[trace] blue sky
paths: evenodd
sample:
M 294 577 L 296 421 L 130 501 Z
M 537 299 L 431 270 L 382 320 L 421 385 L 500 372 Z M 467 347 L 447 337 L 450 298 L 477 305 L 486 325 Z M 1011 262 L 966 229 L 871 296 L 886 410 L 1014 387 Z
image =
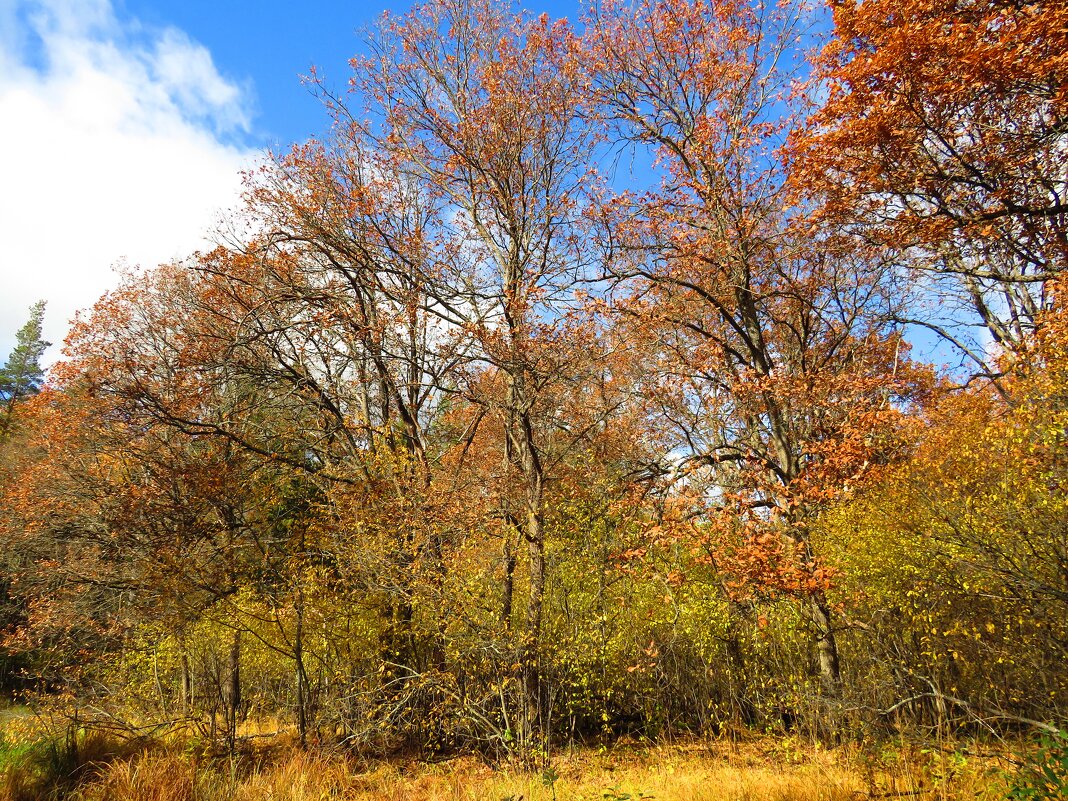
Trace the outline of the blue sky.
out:
M 316 102 L 300 84 L 299 76 L 306 74 L 313 63 L 333 83 L 340 86 L 348 76 L 347 61 L 360 50 L 362 32 L 374 24 L 385 10 L 401 14 L 413 5 L 402 0 L 375 0 L 360 2 L 340 2 L 336 0 L 308 0 L 298 3 L 275 0 L 188 0 L 184 2 L 162 2 L 150 0 L 117 0 L 116 8 L 154 28 L 175 26 L 209 49 L 221 74 L 239 82 L 247 82 L 254 97 L 256 116 L 253 126 L 254 140 L 271 143 L 297 141 L 319 131 L 324 120 Z M 532 0 L 524 6 L 533 12 L 576 18 L 579 4 L 565 0 Z
M 0 359 L 6 357 L 33 301 L 47 299 L 46 337 L 59 343 L 75 311 L 89 306 L 119 279 L 115 268 L 149 266 L 210 246 L 210 231 L 238 198 L 240 170 L 251 166 L 266 146 L 277 149 L 326 129 L 326 116 L 299 79 L 314 64 L 334 87 L 345 86 L 349 59 L 361 50 L 360 32 L 372 26 L 384 11 L 402 12 L 412 4 L 393 0 L 367 2 L 247 0 L 0 0 L 0 241 Z M 576 18 L 579 3 L 565 0 L 531 0 L 529 11 Z M 47 360 L 59 356 L 55 346 Z

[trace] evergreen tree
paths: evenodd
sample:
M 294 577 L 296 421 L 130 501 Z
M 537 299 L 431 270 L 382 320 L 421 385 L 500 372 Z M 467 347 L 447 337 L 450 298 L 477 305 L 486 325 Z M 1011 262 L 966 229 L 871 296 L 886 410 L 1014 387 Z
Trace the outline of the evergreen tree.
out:
M 0 436 L 7 433 L 10 427 L 16 405 L 22 400 L 39 392 L 44 379 L 44 372 L 40 364 L 41 357 L 51 343 L 42 339 L 42 331 L 45 301 L 36 302 L 31 308 L 29 321 L 16 333 L 16 344 L 0 374 Z

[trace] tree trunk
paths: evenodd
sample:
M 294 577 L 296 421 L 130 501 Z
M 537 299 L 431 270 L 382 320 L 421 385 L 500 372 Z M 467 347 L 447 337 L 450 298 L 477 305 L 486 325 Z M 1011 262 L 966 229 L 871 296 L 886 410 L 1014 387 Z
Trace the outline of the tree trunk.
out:
M 505 516 L 508 526 L 504 534 L 503 541 L 504 575 L 502 591 L 502 599 L 501 622 L 505 631 L 510 632 L 512 627 L 512 620 L 514 604 L 514 593 L 515 571 L 517 563 L 516 547 L 517 548 L 516 538 L 519 532 L 519 525 L 513 514 L 506 511 Z
M 303 621 L 304 617 L 303 602 L 299 597 L 295 606 L 295 626 L 293 650 L 294 654 L 295 684 L 295 703 L 300 748 L 305 748 L 307 744 L 307 718 L 306 675 L 303 660 Z
M 184 649 L 181 654 L 180 667 L 180 685 L 179 689 L 180 697 L 180 706 L 183 716 L 188 716 L 191 710 L 192 702 L 193 679 L 188 654 Z
M 832 613 L 823 588 L 818 586 L 809 595 L 808 610 L 817 649 L 820 684 L 824 697 L 834 699 L 840 697 L 842 688 L 839 652 L 833 626 Z M 798 543 L 801 549 L 802 564 L 810 576 L 816 565 L 814 554 L 807 530 L 802 528 Z
M 749 693 L 746 659 L 736 624 L 732 619 L 728 625 L 725 642 L 729 663 L 729 675 L 730 685 L 728 692 L 732 695 L 731 702 L 732 711 L 740 717 L 742 723 L 750 727 L 757 723 L 757 710 Z
M 224 677 L 223 689 L 224 715 L 225 713 L 227 747 L 230 753 L 234 751 L 236 743 L 236 732 L 238 720 L 238 712 L 241 701 L 240 666 L 240 632 L 236 631 L 234 635 L 228 657 L 226 673 Z
M 824 593 L 819 591 L 811 595 L 809 607 L 810 619 L 814 627 L 818 656 L 820 681 L 823 694 L 830 698 L 838 698 L 841 693 L 841 674 L 839 653 L 832 622 L 832 615 Z
M 521 658 L 524 701 L 525 734 L 529 736 L 540 731 L 540 679 L 538 667 L 539 644 L 542 623 L 545 580 L 545 547 L 540 510 L 531 509 L 528 513 L 528 530 L 529 590 L 526 628 Z
M 527 746 L 540 726 L 538 655 L 543 613 L 543 600 L 545 584 L 545 545 L 543 525 L 544 503 L 544 471 L 537 448 L 523 373 L 511 374 L 508 399 L 510 411 L 506 445 L 506 453 L 509 463 L 517 469 L 523 485 L 524 501 L 521 535 L 527 542 L 529 582 L 525 628 L 519 650 L 520 677 L 522 698 L 519 732 L 519 746 Z

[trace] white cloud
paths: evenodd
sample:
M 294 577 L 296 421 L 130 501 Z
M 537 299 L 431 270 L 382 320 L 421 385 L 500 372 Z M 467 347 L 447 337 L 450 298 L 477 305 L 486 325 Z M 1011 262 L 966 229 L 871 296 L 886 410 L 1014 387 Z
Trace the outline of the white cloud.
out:
M 202 119 L 213 121 L 225 130 L 240 128 L 247 131 L 249 123 L 246 110 L 241 105 L 242 93 L 238 87 L 221 79 L 206 48 L 192 41 L 181 31 L 169 28 L 157 42 L 153 67 L 161 86 L 189 112 Z
M 2 360 L 35 299 L 47 298 L 46 337 L 60 343 L 76 309 L 87 307 L 116 282 L 114 264 L 153 265 L 209 245 L 203 238 L 222 211 L 237 201 L 240 169 L 249 166 L 257 154 L 227 139 L 249 129 L 248 90 L 221 76 L 206 49 L 175 29 L 146 33 L 136 22 L 118 20 L 108 0 L 0 0 L 0 340 Z

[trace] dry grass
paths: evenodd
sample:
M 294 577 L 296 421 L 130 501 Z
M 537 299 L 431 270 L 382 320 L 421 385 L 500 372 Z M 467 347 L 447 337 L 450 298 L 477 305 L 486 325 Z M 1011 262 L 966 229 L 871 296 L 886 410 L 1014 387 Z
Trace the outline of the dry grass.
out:
M 76 797 L 123 800 L 134 799 L 141 801 L 196 801 L 200 796 L 197 785 L 198 780 L 196 763 L 177 754 L 159 754 L 145 753 L 133 759 L 115 762 L 108 765 L 99 778 L 88 783 L 79 789 Z
M 987 761 L 954 757 L 949 768 L 946 758 L 920 752 L 886 751 L 877 757 L 843 749 L 828 750 L 781 740 L 762 739 L 743 743 L 723 743 L 654 747 L 621 746 L 601 752 L 585 749 L 553 758 L 551 775 L 491 768 L 475 758 L 459 758 L 436 764 L 397 761 L 360 765 L 343 755 L 302 752 L 276 744 L 261 747 L 241 760 L 208 759 L 172 748 L 155 748 L 99 763 L 62 797 L 74 801 L 323 801 L 334 798 L 355 801 L 628 801 L 651 798 L 661 801 L 855 801 L 896 798 L 919 801 L 1003 798 L 1003 786 Z M 17 776 L 10 771 L 0 786 L 0 801 L 25 801 L 35 796 L 11 792 L 18 788 Z

